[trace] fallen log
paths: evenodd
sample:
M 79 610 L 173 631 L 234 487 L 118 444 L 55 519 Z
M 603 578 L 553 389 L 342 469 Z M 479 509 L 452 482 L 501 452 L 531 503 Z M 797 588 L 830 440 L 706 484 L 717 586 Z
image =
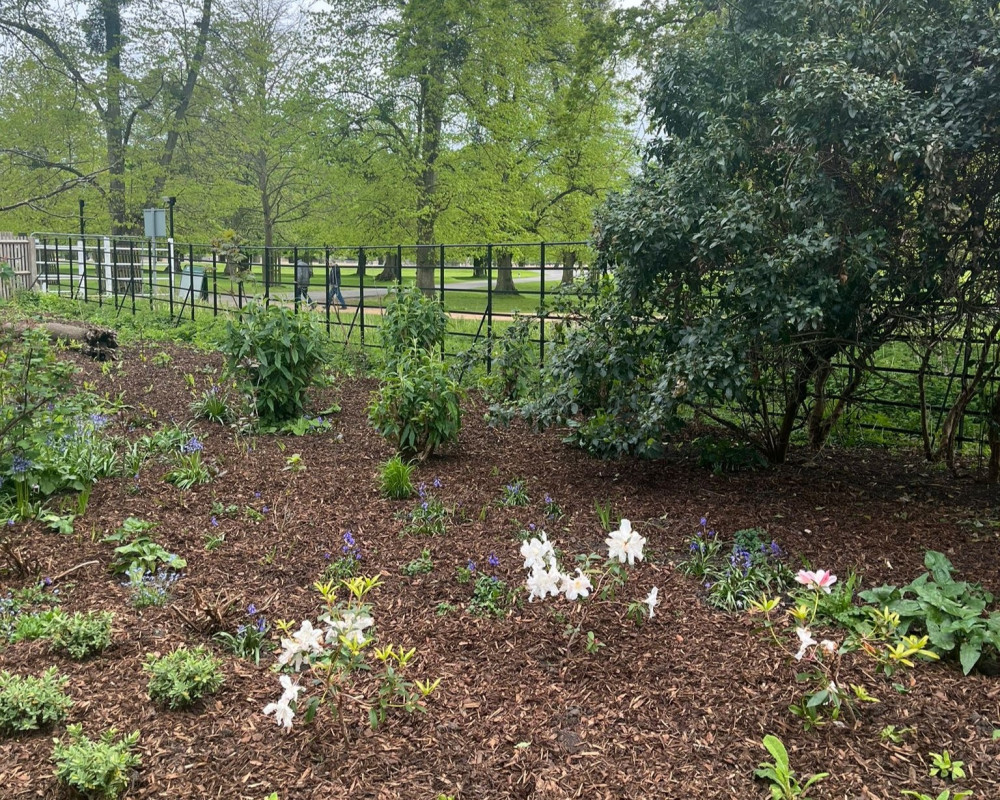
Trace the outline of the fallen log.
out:
M 53 341 L 62 340 L 80 342 L 82 353 L 101 362 L 113 359 L 118 345 L 115 331 L 104 328 L 53 322 L 41 322 L 39 323 L 11 323 L 3 326 L 4 332 L 20 335 L 27 329 L 44 329 Z

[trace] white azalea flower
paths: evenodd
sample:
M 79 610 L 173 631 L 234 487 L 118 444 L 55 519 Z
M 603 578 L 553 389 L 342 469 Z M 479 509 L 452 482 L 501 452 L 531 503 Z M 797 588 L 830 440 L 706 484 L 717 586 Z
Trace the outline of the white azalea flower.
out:
M 642 561 L 644 557 L 643 549 L 646 542 L 646 538 L 633 531 L 626 543 L 625 547 L 629 565 L 633 565 L 635 560 Z
M 311 621 L 304 620 L 299 629 L 291 638 L 281 638 L 281 645 L 283 650 L 278 659 L 278 663 L 283 666 L 291 663 L 296 672 L 300 670 L 303 661 L 308 654 L 321 652 L 323 648 L 323 632 L 313 628 Z
M 280 675 L 280 682 L 284 690 L 280 702 L 290 703 L 296 701 L 298 695 L 304 688 L 297 683 L 293 683 L 291 677 L 287 675 Z
M 546 533 L 542 530 L 539 537 L 528 539 L 523 543 L 519 551 L 524 559 L 524 568 L 530 570 L 547 569 L 550 561 L 554 559 L 555 554 L 553 546 L 547 539 Z
M 838 646 L 836 642 L 828 639 L 824 639 L 819 643 L 821 648 L 825 651 L 827 655 L 832 656 L 836 654 Z
M 621 564 L 626 562 L 630 565 L 634 565 L 635 560 L 643 561 L 643 550 L 646 539 L 633 530 L 630 521 L 626 519 L 622 519 L 618 530 L 611 532 L 605 541 L 609 549 L 609 558 L 618 560 Z
M 291 729 L 293 719 L 295 715 L 288 702 L 286 702 L 284 696 L 276 703 L 269 703 L 262 711 L 266 715 L 274 714 L 276 723 L 287 730 Z
M 341 635 L 348 641 L 362 646 L 367 638 L 366 630 L 374 624 L 374 618 L 358 609 L 344 609 L 339 619 L 334 619 L 326 614 L 319 619 L 327 624 L 326 639 L 327 643 L 332 644 L 339 643 Z
M 796 660 L 801 660 L 805 655 L 809 647 L 817 644 L 817 640 L 813 639 L 811 632 L 807 629 L 803 627 L 797 627 L 796 633 L 800 641 L 800 647 L 795 656 Z
M 543 599 L 549 595 L 555 595 L 559 593 L 559 586 L 563 577 L 556 566 L 552 566 L 549 570 L 535 569 L 529 576 L 526 583 L 529 593 L 529 603 L 537 597 Z
M 658 587 L 653 587 L 644 602 L 648 607 L 648 615 L 650 619 L 654 616 L 654 609 L 658 603 Z
M 581 597 L 587 597 L 590 591 L 593 587 L 589 578 L 578 568 L 576 576 L 564 575 L 561 576 L 561 591 L 564 593 L 567 600 L 574 601 Z

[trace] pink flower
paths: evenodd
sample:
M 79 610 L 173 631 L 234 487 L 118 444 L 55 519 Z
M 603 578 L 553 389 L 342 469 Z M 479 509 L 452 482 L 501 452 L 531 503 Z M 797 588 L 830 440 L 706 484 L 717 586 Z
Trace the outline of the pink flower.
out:
M 816 589 L 820 589 L 828 594 L 832 591 L 830 588 L 837 580 L 836 576 L 831 572 L 824 570 L 809 571 L 807 570 L 800 570 L 796 575 L 796 581 L 810 588 Z

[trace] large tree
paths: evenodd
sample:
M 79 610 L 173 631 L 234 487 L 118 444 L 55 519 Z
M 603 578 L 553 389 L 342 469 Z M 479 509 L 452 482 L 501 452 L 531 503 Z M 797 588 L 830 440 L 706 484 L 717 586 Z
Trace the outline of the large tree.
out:
M 142 3 L 125 0 L 91 0 L 86 5 L 0 0 L 0 35 L 10 39 L 39 64 L 55 72 L 84 101 L 99 122 L 104 142 L 103 182 L 112 232 L 121 233 L 135 228 L 138 210 L 127 208 L 127 159 L 134 132 L 145 124 L 150 131 L 158 127 L 164 138 L 157 158 L 164 169 L 169 167 L 177 141 L 176 131 L 186 117 L 204 57 L 212 13 L 212 0 L 199 0 L 191 24 L 181 26 L 181 48 L 173 35 L 179 30 L 162 24 L 172 14 L 184 18 L 192 11 L 183 3 Z M 143 118 L 158 102 L 167 115 L 167 125 L 150 125 L 150 120 Z M 143 24 L 148 19 L 157 21 L 152 25 Z
M 551 368 L 552 396 L 534 410 L 547 419 L 576 419 L 578 439 L 603 452 L 634 450 L 654 455 L 685 405 L 747 436 L 774 462 L 785 459 L 793 433 L 804 426 L 817 446 L 845 407 L 879 347 L 911 322 L 950 307 L 967 316 L 998 307 L 995 276 L 1000 263 L 1000 24 L 994 5 L 983 0 L 919 0 L 901 5 L 863 0 L 750 0 L 734 5 L 694 2 L 688 8 L 696 24 L 665 48 L 647 100 L 655 131 L 642 172 L 627 192 L 610 200 L 599 216 L 597 244 L 602 262 L 614 273 L 593 310 L 592 323 L 572 329 Z M 838 359 L 852 366 L 834 392 L 829 390 L 833 364 Z

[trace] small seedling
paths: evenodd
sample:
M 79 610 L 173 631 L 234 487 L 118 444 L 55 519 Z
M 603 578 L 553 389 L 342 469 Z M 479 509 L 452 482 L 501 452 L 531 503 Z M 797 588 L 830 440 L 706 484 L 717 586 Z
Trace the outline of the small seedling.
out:
M 829 773 L 819 773 L 810 777 L 804 785 L 800 784 L 790 767 L 787 751 L 781 740 L 772 735 L 766 735 L 762 743 L 774 760 L 773 762 L 762 762 L 755 772 L 756 777 L 764 779 L 770 782 L 770 788 L 773 800 L 807 800 L 806 791 L 812 786 L 827 777 Z

